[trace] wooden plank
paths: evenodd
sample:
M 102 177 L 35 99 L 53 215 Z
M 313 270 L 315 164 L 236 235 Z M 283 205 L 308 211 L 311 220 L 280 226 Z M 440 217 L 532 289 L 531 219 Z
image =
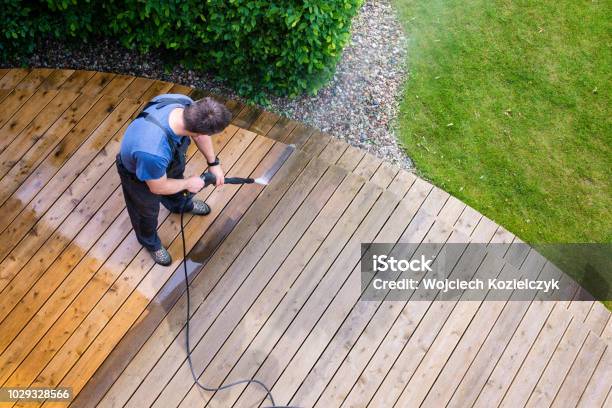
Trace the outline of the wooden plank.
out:
M 375 172 L 378 167 L 382 165 L 382 160 L 379 158 L 369 153 L 365 153 L 362 159 L 354 170 L 355 173 L 367 179 L 370 179 L 371 175 Z M 394 168 L 385 162 L 385 167 L 389 167 L 387 168 L 392 169 Z
M 132 76 L 117 74 L 112 79 L 103 89 L 103 93 L 110 96 L 118 96 L 122 94 L 127 88 L 127 87 L 136 79 Z M 126 97 L 133 99 L 138 99 L 133 95 L 129 95 Z
M 10 69 L 11 68 L 0 68 L 0 80 L 7 74 L 9 73 Z
M 274 127 L 281 117 L 271 112 L 265 110 L 261 110 L 260 114 L 252 124 L 249 128 L 249 130 L 262 135 L 267 135 Z
M 0 79 L 0 88 L 7 89 L 12 89 L 16 87 L 31 71 L 31 69 L 13 68 Z
M 527 345 L 533 345 L 537 349 L 549 351 L 545 347 L 554 347 L 558 340 L 569 323 L 569 317 L 560 302 L 546 301 L 550 298 L 545 294 L 538 293 L 506 347 L 491 373 L 485 376 L 486 382 L 470 390 L 469 383 L 482 376 L 476 370 L 478 363 L 471 368 L 450 402 L 455 406 L 460 405 L 462 401 L 470 401 L 475 400 L 474 405 L 480 407 L 497 406 L 503 398 L 529 352 L 533 359 L 539 351 L 532 351 Z M 546 273 L 563 279 L 565 275 L 548 262 L 543 269 Z M 545 362 L 536 362 L 534 368 L 537 372 L 539 366 Z M 562 281 L 562 285 L 566 285 L 567 281 Z M 529 381 L 524 378 L 517 381 Z M 538 361 L 544 361 L 543 357 Z
M 452 310 L 456 302 L 447 299 L 441 302 L 434 302 L 427 313 L 435 318 L 425 319 L 423 309 L 427 310 L 428 302 L 408 302 L 403 309 L 365 367 L 361 372 L 356 368 L 358 376 L 354 382 L 348 385 L 353 387 L 347 392 L 346 388 L 335 391 L 337 398 L 344 398 L 341 406 L 354 407 L 366 406 L 380 385 L 385 375 L 391 368 L 395 360 L 414 335 L 419 336 L 417 329 L 422 325 L 427 327 L 418 330 L 426 335 L 438 332 L 446 317 Z M 486 254 L 482 247 L 473 245 L 465 248 L 458 261 L 454 264 L 449 264 L 452 269 L 450 276 L 469 280 L 476 273 Z M 487 242 L 494 233 L 488 229 L 476 227 L 472 237 L 475 242 Z M 455 244 L 465 242 L 466 236 L 455 231 L 447 241 Z M 360 355 L 367 352 L 360 347 L 353 347 Z M 426 211 L 420 217 L 431 217 Z M 439 293 L 438 299 L 445 299 Z M 348 361 L 353 365 L 353 358 Z M 464 212 L 461 217 L 467 216 Z M 339 373 L 337 378 L 341 378 Z M 478 272 L 482 273 L 483 269 Z
M 49 379 L 61 379 L 58 384 L 69 384 L 76 392 L 80 390 L 136 319 L 178 266 L 180 262 L 180 256 L 175 256 L 179 253 L 181 244 L 177 238 L 169 247 L 169 251 L 175 255 L 174 268 L 168 268 L 156 265 L 143 278 L 138 285 L 108 322 L 108 310 L 104 311 L 99 308 L 94 309 L 87 320 L 65 345 L 38 377 L 34 384 L 47 383 Z M 272 146 L 272 141 L 259 137 L 252 141 L 253 133 L 245 139 L 254 144 L 249 148 L 250 154 L 239 159 L 234 170 L 239 174 L 250 174 Z M 206 217 L 191 217 L 186 227 L 187 250 L 190 250 L 202 234 L 202 230 L 213 222 L 217 215 L 213 212 Z M 212 208 L 224 206 L 240 187 L 229 185 L 222 189 L 216 189 L 208 199 Z M 78 358 L 74 358 L 73 350 L 82 348 L 83 344 L 88 344 L 87 351 Z M 110 299 L 121 297 L 120 293 L 129 292 L 117 287 L 117 292 L 112 292 Z M 84 333 L 99 333 L 95 339 L 82 337 Z
M 570 303 L 568 307 L 568 312 L 574 316 L 577 321 L 584 322 L 592 308 L 594 303 L 592 296 L 581 287 L 578 287 L 574 299 Z M 586 296 L 588 300 L 582 298 Z
M 209 91 L 204 89 L 195 88 L 192 90 L 191 97 L 195 100 L 199 100 L 209 96 L 211 96 Z M 219 99 L 222 103 L 225 103 L 224 99 L 223 101 Z
M 338 163 L 339 166 L 346 169 L 348 171 L 353 171 L 365 155 L 364 151 L 353 146 L 347 145 L 345 153 L 341 159 Z M 339 141 L 341 143 L 345 144 L 347 142 Z
M 0 111 L 2 114 L 0 117 L 0 126 L 3 126 L 9 122 L 15 113 L 19 111 L 22 106 L 27 103 L 35 91 L 28 89 L 13 89 L 0 103 Z
M 221 98 L 223 99 L 226 106 L 230 111 L 232 114 L 234 120 L 240 112 L 241 112 L 245 105 L 244 103 L 238 100 L 234 99 Z M 218 98 L 218 95 L 214 97 Z
M 8 182 L 18 186 L 28 175 L 30 170 L 38 165 L 44 156 L 46 156 L 68 132 L 90 109 L 99 99 L 100 95 L 95 96 L 80 96 L 65 114 L 58 120 L 54 124 L 49 130 L 42 134 L 32 150 L 31 150 L 24 156 L 16 156 L 18 161 L 11 165 L 16 165 L 11 172 Z M 77 71 L 60 87 L 67 92 L 79 92 L 93 74 L 93 72 L 81 71 Z
M 522 362 L 521 368 L 513 377 L 510 384 L 503 395 L 493 396 L 497 399 L 501 401 L 501 406 L 512 407 L 516 406 L 514 402 L 523 402 L 520 406 L 524 406 L 530 396 L 533 389 L 549 361 L 559 342 L 568 328 L 571 318 L 561 304 L 557 303 L 554 309 L 530 350 L 526 357 Z
M 298 124 L 298 122 L 289 119 L 285 117 L 280 117 L 276 124 L 271 129 L 266 136 L 271 138 L 275 140 L 282 141 L 286 140 L 287 136 L 295 129 Z
M 310 156 L 314 156 L 321 155 L 320 159 L 329 161 L 325 157 L 327 156 L 334 157 L 332 164 L 340 157 L 342 153 L 329 145 L 331 138 L 325 135 L 321 135 L 321 137 L 312 137 L 298 150 Z
M 471 399 L 475 399 L 477 395 L 474 391 L 481 389 L 485 380 L 493 369 L 496 362 L 505 348 L 530 305 L 530 301 L 522 298 L 513 300 L 519 294 L 515 293 L 509 296 L 509 302 L 504 305 L 503 299 L 496 298 L 493 304 L 487 303 L 486 311 L 479 311 L 473 320 L 440 373 L 434 373 L 438 377 L 431 380 L 424 391 L 428 393 L 426 397 L 421 395 L 424 404 L 447 404 L 452 396 L 454 405 L 465 405 L 466 393 L 472 393 Z M 521 270 L 514 272 L 518 275 L 510 278 L 527 277 L 531 279 L 550 277 L 549 269 L 543 270 L 546 260 L 535 251 L 531 251 Z M 461 381 L 461 387 L 453 394 Z M 470 373 L 466 374 L 469 368 Z
M 46 91 L 38 91 L 23 105 L 13 114 L 10 120 L 5 122 L 5 123 L 0 129 L 0 153 L 2 153 L 32 121 L 45 107 L 49 102 L 57 96 L 58 91 Z
M 73 92 L 59 91 L 53 99 L 32 121 L 25 129 L 15 136 L 13 140 L 0 155 L 0 177 L 3 177 L 28 151 L 33 146 L 39 141 L 51 126 L 66 110 L 76 99 L 79 95 Z
M 79 203 L 79 200 L 75 201 L 74 194 L 78 193 L 78 188 L 70 190 L 61 197 L 41 220 L 42 225 L 30 231 L 22 243 L 13 252 L 13 257 L 5 261 L 6 273 L 19 270 L 24 279 L 14 280 L 3 292 L 8 295 L 3 299 L 1 307 L 3 317 L 14 306 L 21 296 L 36 280 L 57 255 L 77 233 L 82 226 L 94 213 L 118 184 L 118 180 L 113 171 L 107 173 L 91 192 Z M 55 227 L 65 219 L 68 214 L 63 212 L 68 208 L 74 208 L 75 204 L 79 204 L 75 211 L 66 221 L 58 232 L 52 233 Z M 36 252 L 40 246 L 52 234 L 44 249 Z M 98 162 L 100 157 L 106 157 L 104 150 L 94 163 Z M 82 174 L 87 178 L 89 170 Z M 35 254 L 34 260 L 27 261 Z M 101 166 L 94 166 L 93 169 L 99 169 Z M 28 262 L 26 268 L 21 267 Z
M 324 135 L 317 135 L 319 136 L 310 138 L 307 143 L 299 149 L 310 156 L 319 156 L 319 159 L 331 163 L 336 163 L 339 159 L 344 151 L 344 147 L 335 145 L 332 142 L 331 137 Z
M 62 159 L 59 164 L 59 170 L 39 192 L 33 198 L 32 203 L 27 205 L 19 204 L 26 208 L 6 228 L 0 235 L 0 237 L 10 236 L 14 237 L 12 242 L 0 242 L 0 257 L 6 256 L 29 230 L 37 221 L 46 217 L 53 219 L 67 215 L 64 211 L 68 208 L 74 208 L 91 188 L 113 161 L 113 157 L 109 157 L 106 151 L 99 152 L 113 137 L 118 140 L 121 136 L 118 132 L 132 113 L 139 107 L 139 103 L 135 101 L 123 100 L 84 142 L 72 156 L 67 160 Z M 12 275 L 8 268 L 3 271 L 1 288 L 6 287 L 8 277 Z M 13 215 L 18 209 L 14 202 L 17 197 L 13 197 L 4 203 L 13 205 Z M 47 212 L 52 206 L 57 209 L 55 214 L 47 216 Z M 94 160 L 89 167 L 89 163 L 97 156 L 99 160 Z M 57 202 L 59 197 L 66 197 L 62 201 Z M 4 259 L 12 262 L 18 261 L 9 258 Z M 34 178 L 31 183 L 35 183 L 40 179 Z M 60 202 L 65 208 L 58 208 Z M 39 233 L 35 229 L 34 234 Z
M 404 170 L 400 170 L 396 176 L 394 180 L 388 189 L 396 195 L 400 195 L 399 191 L 405 189 L 407 190 L 415 181 L 418 178 L 412 173 L 408 172 Z
M 515 237 L 511 245 L 509 245 L 507 252 L 503 257 L 505 261 L 511 265 L 516 268 L 520 268 L 529 253 L 531 248 L 521 240 L 519 238 Z
M 352 301 L 347 301 L 350 310 L 336 320 L 342 323 L 326 346 L 322 341 L 318 348 L 325 346 L 325 350 L 309 349 L 308 338 L 299 351 L 308 355 L 314 355 L 313 364 L 301 385 L 295 384 L 289 387 L 287 395 L 294 393 L 290 403 L 308 406 L 339 406 L 353 383 L 351 376 L 357 376 L 369 358 L 368 350 L 373 353 L 376 344 L 381 342 L 403 308 L 405 302 L 390 302 L 386 304 L 380 301 L 359 301 L 361 282 L 357 279 L 352 279 L 353 286 L 347 286 L 334 298 L 353 297 Z M 394 234 L 378 236 L 376 241 L 383 242 L 445 242 L 451 233 L 449 226 L 438 221 L 424 236 L 407 235 L 414 233 L 413 229 L 403 231 L 402 227 L 406 224 L 406 213 L 403 208 L 397 215 L 396 221 L 390 220 L 389 223 L 395 225 L 396 230 Z M 334 332 L 333 324 L 325 326 L 325 314 L 320 320 L 315 329 L 319 334 L 312 335 L 311 339 L 321 336 L 320 331 Z M 453 203 L 447 201 L 442 210 L 451 219 L 460 215 L 462 208 L 454 209 L 447 213 L 446 208 L 452 207 Z M 441 243 L 437 248 L 432 246 L 423 252 L 426 257 L 434 257 L 443 248 Z M 333 315 L 340 313 L 341 307 L 330 307 L 326 313 Z M 295 356 L 293 361 L 297 361 L 299 365 L 304 365 L 305 357 L 299 358 Z M 352 273 L 358 275 L 360 270 L 357 266 Z M 397 251 L 390 251 L 390 256 L 397 255 Z M 285 372 L 294 372 L 290 365 Z M 400 256 L 411 256 L 404 252 Z M 282 376 L 276 386 L 282 382 Z M 415 275 L 416 280 L 421 278 Z M 391 278 L 397 279 L 399 275 Z
M 76 71 L 69 69 L 55 69 L 44 81 L 40 86 L 40 89 L 49 90 L 59 90 L 74 73 Z
M 28 356 L 11 376 L 7 383 L 28 384 L 32 382 L 48 362 L 52 361 L 64 369 L 69 368 L 72 364 L 56 354 L 60 349 L 60 355 L 66 353 L 73 359 L 79 358 L 74 353 L 76 345 L 70 343 L 91 342 L 130 292 L 153 265 L 153 261 L 137 242 L 132 233 L 107 260 L 91 281 L 78 295 L 69 308 L 51 328 Z M 233 137 L 228 148 L 223 150 L 225 161 L 230 167 L 242 152 L 244 148 L 252 139 L 245 135 Z M 161 208 L 160 213 L 161 224 L 158 231 L 163 242 L 174 239 L 179 232 L 174 217 L 166 218 L 168 212 Z M 205 161 L 201 155 L 197 155 L 194 170 L 202 171 L 205 166 Z M 188 230 L 190 238 L 193 234 L 193 230 Z M 106 316 L 102 322 L 100 314 Z M 37 380 L 44 381 L 44 375 Z M 172 250 L 176 254 L 176 245 Z M 187 220 L 193 220 L 188 215 Z M 83 337 L 83 333 L 89 334 Z M 59 381 L 61 377 L 55 377 Z
M 551 404 L 555 395 L 558 391 L 572 364 L 586 340 L 589 332 L 583 324 L 574 319 L 568 328 L 547 365 L 531 394 L 526 402 L 526 406 L 533 407 L 537 407 Z
M 608 321 L 608 322 L 601 335 L 602 340 L 604 340 L 608 344 L 612 344 L 612 315 L 611 317 Z
M 192 252 L 197 251 L 197 263 L 207 264 L 206 254 L 212 253 L 215 245 L 211 240 L 219 240 L 218 235 L 228 233 L 224 230 L 229 226 L 229 234 L 223 243 L 223 261 L 228 262 L 234 259 L 255 233 L 259 223 L 263 221 L 306 164 L 306 158 L 301 154 L 293 155 L 286 163 L 284 159 L 287 149 L 280 144 L 276 144 L 271 152 L 256 170 L 255 174 L 260 174 L 274 169 L 278 165 L 276 151 L 282 151 L 280 158 L 283 164 L 269 186 L 251 207 L 245 209 L 258 195 L 260 187 L 241 189 L 228 207 L 220 216 L 219 228 L 213 228 L 204 235 Z M 170 282 L 171 290 L 162 289 L 152 303 L 155 307 L 149 307 L 146 313 L 140 316 L 130 333 L 124 337 L 81 393 L 73 404 L 75 407 L 97 405 L 117 378 L 116 390 L 124 379 L 134 379 L 128 376 L 119 377 L 136 354 L 180 298 L 179 306 L 184 313 L 184 287 L 176 282 Z M 216 252 L 210 262 L 215 262 L 219 257 Z M 242 220 L 233 228 L 233 219 Z M 203 278 L 195 277 L 194 284 Z M 241 219 L 238 214 L 245 214 Z M 246 203 L 246 207 L 241 207 Z M 139 357 L 143 357 L 142 352 Z
M 32 70 L 17 84 L 16 84 L 15 88 L 20 89 L 30 89 L 34 90 L 38 89 L 45 80 L 53 71 L 53 69 L 45 68 L 37 68 Z
M 108 86 L 116 75 L 112 73 L 96 72 L 87 83 L 83 87 L 81 90 L 81 93 L 86 94 L 96 94 L 100 92 L 105 93 Z
M 383 188 L 388 189 L 393 182 L 398 169 L 380 165 L 374 172 L 369 179 L 370 181 Z M 408 189 L 407 187 L 402 193 L 398 195 L 398 194 L 391 192 L 390 193 L 401 199 L 407 191 Z M 369 172 L 363 174 L 366 176 Z
M 234 293 L 233 301 L 228 303 L 222 302 L 223 308 L 215 312 L 216 308 L 211 312 L 210 307 L 201 307 L 194 315 L 194 321 L 200 322 L 210 313 L 219 317 L 205 331 L 193 331 L 194 346 L 192 352 L 193 359 L 198 362 L 196 367 L 206 367 L 234 330 L 244 316 L 271 279 L 285 261 L 297 244 L 307 257 L 315 250 L 300 245 L 303 234 L 310 235 L 310 226 L 344 178 L 346 173 L 337 167 L 332 167 L 323 176 L 282 230 L 266 253 L 258 260 L 257 264 L 252 270 L 241 268 L 239 272 L 240 276 L 235 273 L 222 280 L 212 293 L 207 297 L 207 302 L 217 296 L 227 297 L 226 292 Z M 180 358 L 182 365 L 155 402 L 159 406 L 172 406 L 179 403 L 182 398 L 190 389 L 191 383 L 184 380 L 192 375 L 184 362 L 184 358 Z M 147 385 L 150 381 L 145 380 L 139 389 L 133 396 L 128 406 L 141 402 L 139 395 L 147 389 Z M 165 355 L 158 363 L 157 367 L 167 367 Z M 177 354 L 183 352 L 181 344 L 176 349 Z M 196 368 L 196 373 L 201 373 L 202 368 Z M 352 190 L 358 190 L 357 185 Z M 265 322 L 265 316 L 261 317 Z M 176 360 L 176 354 L 172 359 Z
M 562 384 L 550 407 L 559 407 L 576 406 L 581 396 L 584 391 L 591 376 L 595 370 L 606 348 L 606 344 L 591 331 L 587 336 L 587 338 Z M 603 377 L 599 379 L 603 383 L 612 384 L 612 377 Z
M 146 78 L 138 77 L 123 91 L 123 93 L 119 96 L 122 97 L 136 99 L 142 99 L 141 96 L 151 87 L 154 82 L 154 80 Z
M 11 90 L 7 89 L 0 89 L 0 102 L 1 102 L 10 94 Z
M 511 233 L 499 225 L 493 239 L 491 241 L 489 252 L 499 257 L 504 257 L 511 244 L 514 240 L 515 236 Z
M 161 94 L 165 94 L 172 88 L 173 84 L 167 82 L 159 81 L 154 81 L 152 84 L 139 98 L 144 101 L 148 101 Z
M 181 94 L 189 96 L 193 91 L 193 88 L 175 83 L 172 87 L 168 92 L 169 93 L 174 93 Z
M 391 302 L 381 308 L 381 302 L 360 302 L 352 312 L 354 317 L 349 316 L 346 320 L 350 325 L 337 331 L 335 340 L 327 348 L 294 397 L 291 402 L 308 405 L 327 406 L 339 406 L 342 402 L 359 374 L 385 336 L 390 327 L 399 316 L 405 302 Z M 437 221 L 427 234 L 424 241 L 431 242 L 442 242 L 446 240 L 450 231 L 450 227 L 443 222 Z M 450 216 L 449 209 L 457 218 L 462 208 L 452 209 L 453 203 L 447 201 L 442 211 Z M 398 241 L 405 242 L 419 242 L 413 237 L 407 235 L 415 233 L 414 228 L 412 232 L 408 232 Z M 346 358 L 334 375 L 334 371 L 342 358 Z M 385 347 L 383 350 L 386 356 L 393 351 Z M 402 332 L 405 333 L 410 324 L 402 325 Z M 367 323 L 367 327 L 360 333 L 360 329 Z M 331 383 L 324 387 L 329 379 L 333 379 Z M 371 316 L 375 314 L 368 324 L 367 321 Z M 395 243 L 396 240 L 382 240 Z M 426 212 L 422 212 L 417 217 L 422 216 Z M 435 251 L 434 247 L 427 249 Z M 381 379 L 380 372 L 377 378 Z M 324 388 L 324 393 L 320 395 Z
M 68 91 L 76 92 L 80 92 L 90 79 L 92 79 L 95 74 L 95 71 L 89 71 L 77 70 L 61 85 L 61 89 Z
M 577 407 L 583 408 L 598 407 L 604 407 L 606 396 L 609 395 L 612 389 L 612 384 L 610 380 L 612 377 L 612 348 L 608 345 L 599 362 L 595 370 L 591 376 L 585 389 L 578 402 Z
M 24 234 L 24 239 L 12 251 L 10 256 L 3 262 L 4 276 L 15 276 L 3 289 L 0 301 L 0 321 L 11 310 L 54 260 L 98 210 L 119 185 L 119 178 L 113 165 L 123 132 L 117 131 L 114 137 L 81 173 L 77 179 L 58 197 L 54 198 L 44 216 L 33 222 L 33 228 Z M 122 205 L 121 201 L 116 201 L 117 212 Z M 134 110 L 138 107 L 137 103 L 128 108 Z M 126 123 L 122 130 L 126 128 Z
M 428 318 L 421 320 L 387 374 L 385 380 L 375 393 L 368 406 L 390 406 L 395 404 L 423 358 L 434 349 L 440 348 L 436 345 L 445 340 L 441 332 L 451 333 L 450 343 L 456 339 L 453 330 L 458 330 L 460 334 L 462 328 L 459 320 L 447 317 L 457 313 L 460 305 L 472 303 L 475 308 L 479 302 L 462 300 L 461 301 L 439 302 L 434 305 L 434 309 Z M 485 253 L 484 259 L 478 254 L 477 250 L 472 256 L 478 261 L 476 274 L 485 278 L 497 276 L 502 268 L 502 261 Z M 427 307 L 420 302 L 409 302 L 409 314 L 418 320 L 425 312 L 418 309 Z M 466 260 L 467 264 L 459 270 L 471 277 L 473 273 L 472 265 Z M 463 293 L 461 297 L 470 297 L 469 291 Z
M 299 123 L 291 132 L 282 142 L 287 144 L 291 144 L 295 145 L 298 149 L 302 147 L 315 132 L 315 129 L 306 125 Z
M 253 124 L 260 115 L 261 111 L 259 107 L 249 104 L 245 106 L 233 120 L 232 123 L 236 126 L 246 129 L 250 129 Z
M 349 242 L 357 242 L 360 237 L 365 239 L 375 234 L 386 219 L 384 212 L 389 206 L 387 199 L 375 204 L 382 191 L 372 183 L 367 183 L 359 192 L 313 256 L 301 271 L 297 272 L 299 276 L 281 302 L 227 377 L 226 381 L 233 381 L 234 377 L 246 375 L 250 377 L 260 368 L 267 378 L 262 378 L 268 385 L 273 383 L 272 377 L 280 374 L 277 370 L 280 366 L 271 371 L 265 368 L 272 364 L 275 357 L 265 359 L 266 352 L 278 354 L 286 363 L 291 354 L 291 349 L 297 348 L 299 344 L 289 344 L 288 338 L 293 336 L 301 328 L 300 336 L 306 336 L 316 321 L 319 313 L 299 312 L 310 298 L 315 307 L 324 308 L 329 299 L 317 303 L 310 295 L 319 298 L 323 295 L 322 291 L 332 291 L 344 282 L 344 277 L 337 282 L 330 282 L 332 275 L 345 275 L 347 270 L 342 268 L 354 262 L 354 246 Z M 217 395 L 210 403 L 231 405 L 240 396 L 241 386 Z M 261 401 L 260 389 L 252 390 L 248 388 L 247 393 L 254 392 L 254 401 Z M 299 323 L 293 317 L 299 315 Z M 242 406 L 243 402 L 237 402 L 238 406 Z M 315 287 L 321 288 L 315 293 Z M 357 229 L 356 236 L 352 233 Z M 308 309 L 312 304 L 308 303 Z
M 465 220 L 471 220 L 475 218 L 469 216 L 456 221 L 458 222 L 454 225 L 454 229 L 460 232 L 466 234 L 470 234 L 466 231 L 472 231 L 475 226 Z M 476 220 L 478 221 L 480 218 L 480 214 L 475 210 L 471 207 L 467 206 L 463 211 L 467 214 L 473 214 L 477 215 Z
M 480 221 L 479 222 L 476 228 L 476 230 L 483 229 L 483 228 L 490 232 L 492 235 L 496 233 L 497 228 L 497 224 L 490 219 L 486 217 L 481 215 Z M 481 242 L 479 241 L 474 241 L 474 237 L 472 237 L 472 242 Z
M 376 170 L 375 177 L 372 178 L 372 181 L 377 184 L 386 188 L 389 186 L 390 182 L 386 182 L 387 179 L 394 180 L 400 169 L 387 163 L 382 163 L 378 169 Z M 369 170 L 368 172 L 363 174 L 369 174 Z
M 490 388 L 497 382 L 495 372 L 500 364 L 505 368 L 504 374 L 509 382 L 516 371 L 521 360 L 515 361 L 520 354 L 524 358 L 528 351 L 528 345 L 533 344 L 536 336 L 549 315 L 554 305 L 554 302 L 543 302 L 549 295 L 542 293 L 538 293 L 532 302 L 518 301 L 507 305 L 478 354 L 471 364 L 456 390 L 440 391 L 435 391 L 437 400 L 443 400 L 451 395 L 450 406 L 474 405 L 482 391 L 486 394 L 490 391 L 486 388 Z M 545 263 L 540 279 L 560 278 L 559 272 L 551 263 Z M 500 384 L 499 389 L 492 388 L 494 394 L 506 389 Z M 504 353 L 510 353 L 510 360 L 505 360 Z M 503 391 L 497 397 L 502 398 Z M 484 394 L 482 398 L 488 398 Z
M 200 294 L 200 286 L 204 285 L 207 291 L 216 285 L 222 274 L 226 276 L 230 273 L 236 274 L 243 270 L 249 270 L 253 266 L 249 262 L 256 263 L 258 258 L 268 247 L 289 218 L 315 185 L 327 167 L 325 163 L 318 161 L 313 161 L 304 170 L 293 184 L 281 202 L 258 230 L 256 235 L 252 238 L 244 251 L 252 256 L 247 258 L 239 258 L 239 262 L 232 264 L 224 264 L 218 262 L 230 262 L 233 258 L 225 257 L 218 260 L 214 257 L 193 282 L 193 297 L 204 298 L 208 292 Z M 176 334 L 166 334 L 166 339 L 160 353 L 164 351 L 166 345 L 170 343 Z M 130 371 L 129 378 L 143 378 L 147 371 L 140 374 Z M 140 370 L 148 370 L 148 366 L 143 367 L 139 365 L 133 368 Z M 178 314 L 178 319 L 184 319 L 184 311 Z M 152 351 L 140 351 L 146 356 L 150 355 Z M 209 313 L 214 304 L 205 308 Z M 194 325 L 193 332 L 195 336 L 198 326 Z M 163 332 L 165 326 L 157 329 Z M 177 364 L 181 361 L 174 361 L 170 364 Z M 225 272 L 230 265 L 231 271 Z M 229 297 L 232 293 L 225 293 Z M 132 393 L 128 392 L 127 397 Z M 164 371 L 164 375 L 169 373 Z
M 591 309 L 584 322 L 586 326 L 592 331 L 599 336 L 602 335 L 607 323 L 610 319 L 610 312 L 600 301 L 594 301 Z
M 72 265 L 74 269 L 30 321 L 21 333 L 24 337 L 21 342 L 13 342 L 5 353 L 0 355 L 0 366 L 7 377 L 26 356 L 48 330 L 50 338 L 45 346 L 35 348 L 30 358 L 23 363 L 20 368 L 22 375 L 27 375 L 36 369 L 40 370 L 53 354 L 51 350 L 59 348 L 80 322 L 95 305 L 98 299 L 113 282 L 113 277 L 126 267 L 141 246 L 132 234 L 122 243 L 117 237 L 126 235 L 131 229 L 131 224 L 124 211 L 124 220 L 118 224 L 115 222 L 113 233 L 104 235 L 96 244 L 87 256 L 74 267 L 74 249 L 78 255 L 81 246 L 70 248 L 66 254 L 66 258 L 55 263 L 45 276 L 51 279 L 55 276 L 68 273 Z M 200 173 L 207 164 L 202 155 L 193 156 L 195 149 L 189 149 L 189 156 L 195 158 L 187 162 L 186 173 Z M 224 147 L 238 129 L 232 127 L 213 141 L 217 150 L 225 157 Z M 22 312 L 31 313 L 28 309 L 20 310 L 21 306 L 36 309 L 32 298 L 15 309 L 13 325 L 23 324 Z M 164 223 L 169 213 L 163 206 L 160 210 L 160 236 L 165 236 L 167 227 L 173 223 Z M 31 291 L 33 298 L 45 297 L 41 286 Z M 20 384 L 20 373 L 15 373 L 15 382 Z M 3 322 L 3 326 L 10 328 L 11 320 Z M 42 280 L 39 286 L 54 283 Z M 116 199 L 122 202 L 123 197 L 119 194 Z M 6 344 L 5 336 L 2 336 L 2 344 Z M 63 313 L 70 303 L 70 309 Z M 33 295 L 37 289 L 39 295 Z M 104 262 L 104 268 L 99 269 Z M 14 335 L 19 330 L 10 333 Z M 4 376 L 0 380 L 4 381 Z

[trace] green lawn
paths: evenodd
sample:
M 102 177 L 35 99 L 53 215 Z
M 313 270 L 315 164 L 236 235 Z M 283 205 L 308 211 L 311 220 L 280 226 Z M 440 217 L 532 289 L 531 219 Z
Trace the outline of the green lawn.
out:
M 532 243 L 587 242 L 611 242 L 611 194 L 610 171 L 612 167 L 610 101 L 612 11 L 610 2 L 570 0 L 499 1 L 489 0 L 395 0 L 395 5 L 409 37 L 408 63 L 410 74 L 401 106 L 400 121 L 401 141 L 421 174 L 527 241 Z

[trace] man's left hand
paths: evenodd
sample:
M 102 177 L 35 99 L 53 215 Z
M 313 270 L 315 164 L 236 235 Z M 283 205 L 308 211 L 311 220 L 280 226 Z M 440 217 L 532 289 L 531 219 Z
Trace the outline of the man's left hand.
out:
M 209 167 L 208 171 L 214 175 L 216 179 L 216 186 L 220 186 L 224 184 L 224 173 L 220 165 L 216 165 L 216 166 Z

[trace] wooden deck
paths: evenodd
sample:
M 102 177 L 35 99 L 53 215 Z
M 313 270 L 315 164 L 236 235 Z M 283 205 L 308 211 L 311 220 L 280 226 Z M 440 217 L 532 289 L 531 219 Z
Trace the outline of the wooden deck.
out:
M 612 319 L 601 303 L 591 301 L 553 302 L 538 294 L 532 301 L 360 301 L 360 242 L 391 242 L 508 243 L 520 240 L 471 208 L 427 182 L 302 124 L 229 100 L 225 102 L 234 114 L 233 124 L 213 141 L 228 175 L 274 175 L 270 186 L 225 186 L 200 192 L 214 210 L 208 217 L 185 217 L 192 304 L 191 331 L 194 364 L 202 382 L 214 386 L 252 376 L 270 385 L 278 403 L 309 407 L 520 406 L 591 407 L 612 406 Z M 251 407 L 268 405 L 260 388 L 243 386 L 213 394 L 196 389 L 187 365 L 184 344 L 186 308 L 178 218 L 161 208 L 159 234 L 175 259 L 171 267 L 156 266 L 134 239 L 113 161 L 126 126 L 150 98 L 163 92 L 192 93 L 191 88 L 159 81 L 98 72 L 40 69 L 4 69 L 0 71 L 0 383 L 4 387 L 72 387 L 75 397 L 73 407 Z M 567 277 L 526 246 L 503 253 L 467 250 L 455 258 L 457 274 L 488 273 Z M 191 145 L 187 174 L 198 174 L 206 168 L 206 160 Z M 22 401 L 1 406 L 29 407 L 42 404 Z M 48 401 L 43 406 L 66 406 Z

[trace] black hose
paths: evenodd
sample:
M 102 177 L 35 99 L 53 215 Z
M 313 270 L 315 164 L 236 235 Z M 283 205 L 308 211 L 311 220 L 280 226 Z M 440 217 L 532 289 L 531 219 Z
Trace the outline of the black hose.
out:
M 264 389 L 266 396 L 271 402 L 272 406 L 266 408 L 297 408 L 299 407 L 284 406 L 276 405 L 271 392 L 264 383 L 256 379 L 248 379 L 240 380 L 217 387 L 208 387 L 200 383 L 194 369 L 191 356 L 190 337 L 190 308 L 191 310 L 190 297 L 189 280 L 188 275 L 186 257 L 186 243 L 184 233 L 184 212 L 185 206 L 189 200 L 189 196 L 185 195 L 182 205 L 180 216 L 180 227 L 182 242 L 184 275 L 185 279 L 187 302 L 186 331 L 186 349 L 188 364 L 192 375 L 196 385 L 203 390 L 209 392 L 214 392 L 230 388 L 238 385 L 254 383 Z

